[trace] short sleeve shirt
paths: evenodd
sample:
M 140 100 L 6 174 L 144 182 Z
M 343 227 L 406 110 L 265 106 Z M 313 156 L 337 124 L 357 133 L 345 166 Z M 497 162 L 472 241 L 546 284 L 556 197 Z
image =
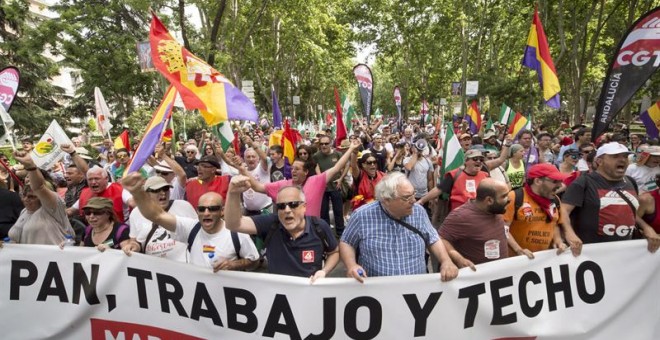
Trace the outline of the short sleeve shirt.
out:
M 308 177 L 303 186 L 303 192 L 305 195 L 307 209 L 306 210 L 306 215 L 311 216 L 320 217 L 320 213 L 326 182 L 326 174 L 324 171 L 323 173 L 309 177 Z M 283 180 L 281 181 L 265 184 L 266 194 L 274 201 L 276 200 L 278 191 L 283 187 L 293 185 L 292 180 Z
M 527 249 L 533 252 L 550 249 L 554 235 L 555 229 L 560 220 L 560 216 L 559 207 L 552 203 L 551 208 L 553 216 L 549 222 L 545 211 L 522 189 L 523 198 L 521 207 L 516 212 L 514 202 L 518 191 L 509 191 L 509 200 L 504 217 L 505 223 L 509 225 L 509 233 L 523 249 Z M 515 255 L 511 248 L 510 254 Z
M 327 252 L 334 252 L 338 245 L 334 235 L 326 222 L 317 217 L 314 222 L 311 217 L 306 217 L 305 231 L 297 238 L 293 239 L 280 223 L 277 214 L 268 214 L 250 217 L 255 224 L 258 236 L 265 240 L 272 228 L 276 226 L 267 246 L 267 252 L 269 272 L 275 274 L 308 277 L 323 268 L 323 259 L 324 253 L 323 240 L 314 229 L 313 223 L 318 224 L 328 243 Z

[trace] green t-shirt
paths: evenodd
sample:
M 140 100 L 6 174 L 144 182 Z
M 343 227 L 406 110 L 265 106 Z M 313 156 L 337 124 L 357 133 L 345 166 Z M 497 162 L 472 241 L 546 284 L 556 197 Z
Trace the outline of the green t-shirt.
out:
M 319 151 L 313 155 L 313 159 L 318 165 L 321 171 L 324 172 L 331 168 L 338 162 L 342 155 L 340 152 L 334 151 L 328 154 Z M 339 171 L 328 183 L 326 187 L 326 191 L 332 191 L 337 190 L 333 182 L 339 179 L 340 175 Z M 307 176 L 313 175 L 312 173 Z

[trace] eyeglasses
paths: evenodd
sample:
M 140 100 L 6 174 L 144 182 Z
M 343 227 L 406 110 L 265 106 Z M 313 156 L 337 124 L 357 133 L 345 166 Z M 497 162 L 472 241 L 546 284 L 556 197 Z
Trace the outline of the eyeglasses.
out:
M 414 194 L 410 194 L 412 195 L 398 196 L 397 197 L 397 198 L 405 202 L 410 202 L 415 200 L 415 198 Z
M 165 192 L 163 193 L 169 192 L 170 188 L 169 186 L 167 186 L 157 189 L 148 189 L 147 192 L 150 193 L 160 193 Z
M 583 155 L 587 155 L 593 151 L 594 150 L 586 150 L 581 152 Z
M 375 161 L 366 161 L 365 164 L 368 165 L 373 165 L 377 164 L 377 161 L 373 160 Z
M 115 156 L 118 160 L 119 159 L 127 158 L 128 156 L 128 154 L 118 154 Z
M 193 150 L 190 150 L 185 152 L 188 154 L 192 154 L 197 153 Z
M 219 205 L 209 206 L 201 206 L 201 205 L 197 207 L 197 211 L 200 212 L 204 212 L 207 210 L 210 212 L 217 212 L 221 210 L 223 206 Z
M 571 158 L 575 160 L 577 160 L 579 157 L 579 155 L 573 154 L 571 154 L 570 157 Z
M 95 215 L 96 216 L 100 216 L 106 213 L 104 210 L 92 209 L 83 209 L 83 212 L 85 216 Z
M 482 162 L 486 159 L 483 157 L 475 157 L 473 158 L 469 158 L 472 160 L 476 162 Z
M 324 146 L 331 144 L 329 143 L 319 143 L 319 145 Z
M 297 208 L 306 202 L 302 201 L 292 201 L 290 202 L 276 203 L 275 205 L 278 210 L 285 210 L 287 206 L 292 210 Z

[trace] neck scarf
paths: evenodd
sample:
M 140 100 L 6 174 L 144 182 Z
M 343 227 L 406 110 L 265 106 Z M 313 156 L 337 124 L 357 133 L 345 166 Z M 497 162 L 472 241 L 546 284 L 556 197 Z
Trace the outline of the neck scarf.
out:
M 533 192 L 529 184 L 525 183 L 524 186 L 525 193 L 533 199 L 543 210 L 546 214 L 550 221 L 554 216 L 553 211 L 553 204 L 552 200 L 541 196 Z

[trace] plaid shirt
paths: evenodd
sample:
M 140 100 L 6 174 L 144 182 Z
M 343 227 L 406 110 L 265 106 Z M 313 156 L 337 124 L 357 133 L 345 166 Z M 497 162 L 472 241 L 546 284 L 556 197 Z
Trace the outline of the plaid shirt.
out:
M 425 241 L 417 234 L 396 222 L 387 216 L 379 202 L 373 202 L 364 206 L 353 213 L 346 228 L 342 234 L 341 241 L 351 245 L 358 253 L 357 262 L 367 271 L 367 275 L 372 277 L 378 276 L 412 275 L 426 273 L 425 252 Z M 438 233 L 433 227 L 423 207 L 415 203 L 412 215 L 406 216 L 403 220 L 419 230 L 424 235 L 430 246 L 439 240 Z

